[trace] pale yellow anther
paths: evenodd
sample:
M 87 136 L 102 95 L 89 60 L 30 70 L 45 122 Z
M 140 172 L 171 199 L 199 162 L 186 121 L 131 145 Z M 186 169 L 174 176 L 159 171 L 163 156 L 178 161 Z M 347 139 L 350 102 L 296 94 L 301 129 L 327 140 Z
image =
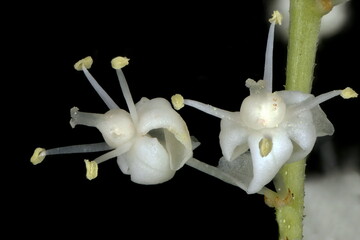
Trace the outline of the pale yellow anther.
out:
M 282 21 L 283 17 L 279 11 L 275 10 L 272 15 L 272 16 L 269 20 L 270 23 L 274 23 L 280 25 L 282 24 Z
M 171 98 L 172 104 L 175 110 L 179 110 L 184 107 L 184 98 L 181 96 L 183 95 L 177 94 L 173 95 Z
M 272 148 L 272 140 L 267 138 L 263 138 L 259 143 L 260 156 L 265 157 L 271 152 Z
M 342 90 L 340 95 L 345 99 L 354 98 L 358 97 L 358 95 L 352 88 L 348 87 L 346 88 L 343 90 Z
M 34 165 L 38 164 L 42 162 L 46 156 L 46 150 L 43 148 L 36 148 L 34 151 L 34 152 L 30 160 Z
M 97 177 L 98 173 L 98 164 L 94 161 L 90 161 L 85 159 L 84 161 L 86 166 L 86 171 L 87 169 L 86 175 L 87 179 L 91 180 Z
M 125 57 L 117 57 L 113 59 L 112 58 L 111 64 L 114 69 L 120 69 L 124 67 L 129 64 L 129 59 Z
M 74 64 L 74 68 L 79 71 L 82 71 L 82 67 L 83 65 L 86 69 L 90 69 L 93 62 L 93 59 L 89 56 L 80 60 Z

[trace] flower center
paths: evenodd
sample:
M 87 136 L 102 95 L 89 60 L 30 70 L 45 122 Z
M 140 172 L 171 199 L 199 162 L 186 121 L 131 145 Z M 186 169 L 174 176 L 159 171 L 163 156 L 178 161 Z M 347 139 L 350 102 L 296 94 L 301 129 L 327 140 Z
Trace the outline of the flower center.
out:
M 243 120 L 247 127 L 255 129 L 270 128 L 277 127 L 283 119 L 285 115 L 286 109 L 286 105 L 278 94 L 274 93 L 260 93 L 258 94 L 253 94 L 245 98 L 241 106 L 240 113 L 240 118 Z

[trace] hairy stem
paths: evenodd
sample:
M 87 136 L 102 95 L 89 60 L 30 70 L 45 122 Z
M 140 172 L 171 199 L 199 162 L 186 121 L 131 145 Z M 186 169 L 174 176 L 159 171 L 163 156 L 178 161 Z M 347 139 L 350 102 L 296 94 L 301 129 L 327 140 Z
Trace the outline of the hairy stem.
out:
M 289 40 L 287 61 L 286 74 L 286 89 L 300 91 L 307 93 L 311 92 L 316 53 L 322 16 L 329 12 L 332 7 L 331 0 L 290 0 L 290 17 Z M 304 197 L 305 163 L 305 159 L 297 162 L 285 165 L 279 172 L 277 177 L 282 180 L 283 191 L 289 191 L 292 195 L 292 200 L 284 206 L 275 206 L 276 212 L 276 217 L 279 228 L 279 239 L 285 240 L 303 239 L 303 233 Z

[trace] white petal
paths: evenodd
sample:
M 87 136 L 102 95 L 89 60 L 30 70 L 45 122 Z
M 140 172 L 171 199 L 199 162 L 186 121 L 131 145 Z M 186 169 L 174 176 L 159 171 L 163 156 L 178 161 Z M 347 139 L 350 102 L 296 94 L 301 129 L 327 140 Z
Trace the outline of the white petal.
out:
M 237 184 L 236 185 L 240 187 L 242 189 L 247 192 L 250 184 L 253 178 L 253 170 L 252 161 L 251 157 L 250 152 L 246 152 L 231 161 L 226 160 L 223 156 L 219 161 L 219 163 L 218 168 L 227 174 L 228 174 L 233 177 L 237 180 Z
M 117 163 L 119 167 L 123 174 L 129 175 L 130 173 L 129 167 L 126 159 L 126 154 L 124 154 L 122 155 L 117 157 Z
M 319 136 L 332 135 L 334 131 L 334 128 L 331 122 L 327 119 L 326 115 L 320 107 L 321 106 L 318 106 L 311 109 L 313 122 L 316 129 L 316 135 Z M 300 92 L 294 91 L 280 91 L 277 93 L 281 96 L 288 106 L 291 105 L 295 104 L 299 104 L 309 98 L 315 98 L 312 94 L 308 94 Z
M 286 131 L 293 142 L 294 147 L 292 155 L 288 162 L 294 162 L 302 159 L 306 157 L 310 153 L 314 146 L 316 139 L 316 131 L 312 115 L 310 111 L 304 111 L 285 122 L 281 125 Z
M 321 136 L 332 135 L 334 132 L 334 128 L 333 124 L 329 121 L 326 115 L 322 109 L 319 106 L 312 108 L 311 111 L 313 115 L 313 120 L 316 130 L 316 134 L 317 136 Z
M 170 180 L 174 175 L 176 171 L 170 168 L 170 162 L 169 157 L 167 152 L 157 139 L 145 136 L 138 138 L 130 150 L 130 151 L 125 154 L 123 159 L 122 157 L 119 163 L 123 164 L 123 167 L 127 165 L 121 162 L 125 160 L 127 164 L 128 170 L 131 176 L 131 180 L 136 183 L 143 184 L 158 184 Z M 122 166 L 119 165 L 121 169 Z
M 273 179 L 280 169 L 289 159 L 291 155 L 293 148 L 291 141 L 285 131 L 278 129 L 268 130 L 262 131 L 263 134 L 255 133 L 249 136 L 249 145 L 252 159 L 253 167 L 253 178 L 249 185 L 248 192 L 249 194 L 258 192 L 268 183 Z M 272 141 L 272 148 L 270 152 L 266 156 L 262 157 L 260 153 L 259 143 L 263 137 L 270 138 Z
M 278 91 L 276 92 L 283 100 L 287 105 L 288 106 L 290 105 L 299 103 L 309 98 L 310 97 L 315 97 L 311 94 L 304 93 L 297 91 L 289 91 L 285 90 L 283 91 Z
M 231 121 L 232 120 L 222 119 L 221 122 L 221 129 L 219 137 L 220 139 L 220 144 L 224 158 L 229 161 L 233 160 L 248 150 L 249 148 L 247 141 L 249 133 L 247 128 L 243 127 L 237 122 Z
M 160 129 L 167 129 L 164 131 L 165 137 L 165 147 L 169 153 L 171 169 L 177 170 L 183 166 L 187 160 L 192 157 L 192 142 L 185 122 L 177 112 L 173 109 L 168 101 L 163 98 L 157 98 L 149 100 L 150 99 L 142 98 L 136 106 L 139 119 L 137 128 L 139 133 L 143 135 L 149 134 L 151 130 Z

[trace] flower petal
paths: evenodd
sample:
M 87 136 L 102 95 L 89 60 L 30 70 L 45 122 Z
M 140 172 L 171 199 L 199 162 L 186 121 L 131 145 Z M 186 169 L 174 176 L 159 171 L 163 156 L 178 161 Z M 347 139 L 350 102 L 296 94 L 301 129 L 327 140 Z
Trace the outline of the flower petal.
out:
M 151 131 L 157 129 L 167 129 L 164 131 L 165 141 L 165 146 L 170 158 L 170 169 L 177 170 L 183 166 L 187 160 L 192 157 L 192 142 L 185 122 L 177 112 L 173 109 L 168 101 L 163 98 L 158 98 L 152 99 L 142 98 L 136 105 L 139 121 L 137 127 L 139 134 L 146 135 Z
M 318 106 L 311 109 L 312 117 L 312 122 L 314 123 L 316 130 L 316 135 L 319 136 L 332 135 L 334 132 L 334 128 L 331 122 L 328 120 L 326 115 L 320 107 L 321 106 Z M 279 91 L 278 93 L 283 99 L 286 102 L 287 106 L 298 104 L 299 104 L 307 99 L 311 98 L 315 98 L 312 94 L 308 94 L 300 92 L 294 91 Z
M 278 91 L 276 92 L 283 100 L 287 105 L 287 106 L 303 102 L 305 100 L 311 97 L 315 97 L 311 94 L 309 94 L 297 91 L 290 91 L 285 90 L 281 91 Z
M 333 126 L 319 106 L 312 108 L 311 111 L 305 110 L 295 115 L 291 111 L 291 107 L 296 106 L 303 103 L 304 101 L 315 97 L 312 95 L 294 91 L 281 91 L 277 93 L 283 98 L 283 99 L 287 104 L 289 110 L 286 115 L 284 121 L 280 127 L 285 128 L 290 138 L 293 142 L 293 153 L 291 157 L 288 162 L 294 162 L 300 160 L 304 158 L 310 153 L 314 146 L 317 136 L 331 135 L 334 130 Z
M 237 184 L 236 185 L 240 187 L 242 189 L 247 192 L 249 186 L 253 178 L 253 169 L 251 155 L 249 151 L 248 151 L 239 156 L 231 161 L 226 160 L 223 156 L 219 161 L 219 163 L 218 168 L 227 174 L 228 174 L 233 177 L 237 180 Z
M 267 129 L 263 131 L 262 130 L 262 134 L 257 132 L 250 135 L 249 138 L 249 144 L 253 167 L 253 178 L 249 185 L 249 187 L 247 191 L 249 194 L 258 192 L 268 183 L 273 179 L 280 169 L 289 159 L 293 150 L 293 146 L 287 134 L 284 130 L 278 129 Z M 259 145 L 260 141 L 265 137 L 271 139 L 272 143 L 272 147 L 270 152 L 265 156 L 261 156 Z
M 304 111 L 291 119 L 287 122 L 283 123 L 282 125 L 286 130 L 290 138 L 293 142 L 294 147 L 292 155 L 288 162 L 294 162 L 303 159 L 310 153 L 314 146 L 316 139 L 316 131 L 315 127 L 313 123 L 313 119 L 312 115 L 310 111 Z
M 247 128 L 241 126 L 241 124 L 237 122 L 226 119 L 221 119 L 221 129 L 219 137 L 220 139 L 220 144 L 224 158 L 229 161 L 233 160 L 248 150 L 249 148 L 247 141 L 249 133 Z
M 319 106 L 312 108 L 311 110 L 313 117 L 313 122 L 315 126 L 316 130 L 316 135 L 318 136 L 322 136 L 331 135 L 335 132 L 333 124 L 329 121 L 326 115 L 322 109 Z
M 145 136 L 138 138 L 130 150 L 130 151 L 123 155 L 123 157 L 118 158 L 118 163 L 120 168 L 125 171 L 124 173 L 128 172 L 130 175 L 133 182 L 141 184 L 158 184 L 170 180 L 174 175 L 176 171 L 171 169 L 170 166 L 169 156 L 167 152 L 164 148 L 159 142 L 156 138 L 152 138 L 148 136 Z
M 117 163 L 119 167 L 123 174 L 129 175 L 130 174 L 130 170 L 127 162 L 126 155 L 127 154 L 124 154 L 117 157 Z

